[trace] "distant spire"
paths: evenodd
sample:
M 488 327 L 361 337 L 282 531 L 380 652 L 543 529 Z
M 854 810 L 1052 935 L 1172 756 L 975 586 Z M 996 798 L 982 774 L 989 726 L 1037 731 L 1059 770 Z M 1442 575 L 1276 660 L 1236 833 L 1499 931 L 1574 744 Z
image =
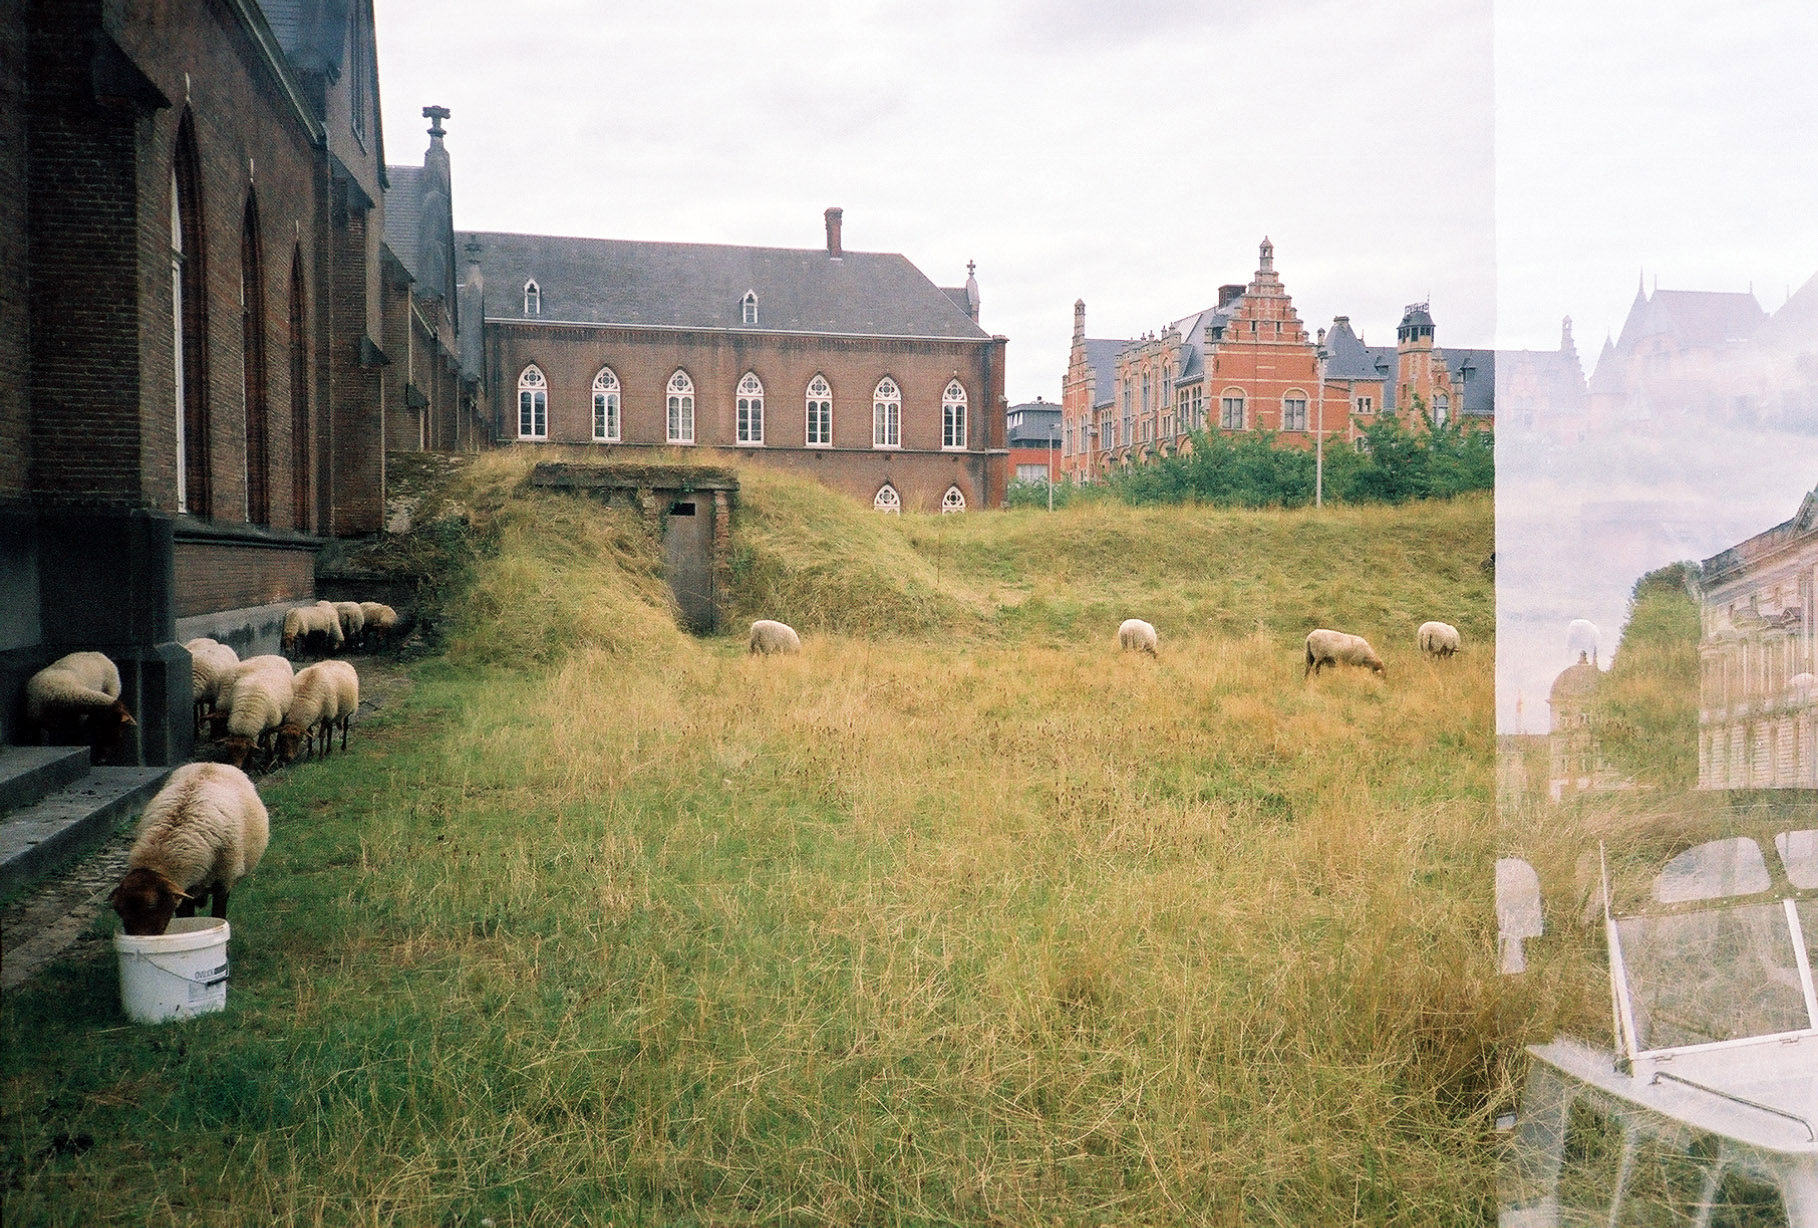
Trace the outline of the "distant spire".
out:
M 1266 235 L 1262 241 L 1259 249 L 1260 259 L 1260 271 L 1266 272 L 1273 271 L 1273 244 Z

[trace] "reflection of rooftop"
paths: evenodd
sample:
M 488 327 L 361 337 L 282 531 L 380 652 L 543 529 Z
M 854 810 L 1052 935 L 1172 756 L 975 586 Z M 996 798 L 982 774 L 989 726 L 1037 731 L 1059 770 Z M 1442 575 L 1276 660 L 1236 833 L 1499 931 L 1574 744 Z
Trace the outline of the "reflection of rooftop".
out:
M 1561 704 L 1584 700 L 1594 692 L 1601 677 L 1601 672 L 1598 667 L 1590 662 L 1586 653 L 1581 652 L 1579 661 L 1560 673 L 1555 680 L 1549 694 L 1549 704 L 1557 709 Z

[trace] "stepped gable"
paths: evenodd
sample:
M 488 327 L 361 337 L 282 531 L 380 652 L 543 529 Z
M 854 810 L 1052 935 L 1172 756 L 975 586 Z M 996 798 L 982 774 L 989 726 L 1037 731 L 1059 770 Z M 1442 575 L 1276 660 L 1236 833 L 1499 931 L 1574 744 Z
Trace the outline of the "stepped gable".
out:
M 487 320 L 543 322 L 879 337 L 985 340 L 989 337 L 958 303 L 900 254 L 845 251 L 833 259 L 824 250 L 544 236 L 489 232 L 460 232 L 456 243 L 476 256 L 486 289 Z M 739 307 L 748 291 L 757 298 L 757 324 L 743 324 Z M 540 309 L 527 312 L 523 287 L 534 280 L 540 293 Z

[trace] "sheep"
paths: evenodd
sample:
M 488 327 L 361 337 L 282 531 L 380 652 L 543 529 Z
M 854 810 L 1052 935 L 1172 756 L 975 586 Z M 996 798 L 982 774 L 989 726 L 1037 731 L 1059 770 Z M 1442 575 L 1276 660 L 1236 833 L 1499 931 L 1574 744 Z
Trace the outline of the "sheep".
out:
M 751 624 L 749 635 L 749 654 L 798 653 L 801 649 L 801 641 L 794 629 L 783 623 L 774 620 L 760 619 Z
M 361 602 L 360 607 L 365 620 L 365 635 L 369 640 L 386 641 L 394 634 L 399 624 L 399 616 L 393 607 L 379 602 Z
M 173 915 L 194 916 L 199 895 L 208 895 L 211 915 L 225 919 L 230 890 L 258 865 L 269 839 L 269 815 L 250 779 L 240 769 L 217 763 L 191 763 L 179 767 L 145 809 L 127 863 L 127 872 L 110 899 L 128 935 L 147 936 L 165 934 Z
M 1350 664 L 1367 668 L 1378 675 L 1386 677 L 1385 666 L 1364 637 L 1326 629 L 1316 629 L 1308 634 L 1306 641 L 1306 666 L 1303 672 L 1303 679 L 1309 674 L 1317 675 L 1324 665 Z
M 26 687 L 27 716 L 47 736 L 73 737 L 84 730 L 92 747 L 104 752 L 115 748 L 123 728 L 138 724 L 120 698 L 121 686 L 118 668 L 101 652 L 81 651 L 66 655 L 32 676 Z
M 1141 619 L 1131 618 L 1123 621 L 1118 630 L 1118 641 L 1120 648 L 1126 651 L 1141 651 L 1153 656 L 1157 655 L 1158 636 L 1153 625 Z
M 1450 657 L 1459 650 L 1460 638 L 1458 630 L 1450 624 L 1429 620 L 1420 625 L 1417 632 L 1417 644 L 1421 651 L 1439 657 Z
M 290 662 L 281 656 L 262 656 L 243 662 L 230 691 L 224 729 L 229 761 L 237 768 L 244 767 L 255 746 L 264 744 L 283 722 L 294 697 L 294 678 Z
M 344 642 L 350 648 L 363 638 L 364 630 L 364 614 L 360 603 L 348 601 L 330 603 L 339 620 Z
M 204 717 L 215 709 L 235 668 L 239 663 L 238 655 L 233 648 L 206 637 L 199 637 L 186 642 L 185 647 L 192 657 L 192 689 L 197 729 L 204 728 Z
M 319 602 L 313 605 L 292 607 L 285 615 L 280 649 L 285 656 L 297 655 L 308 648 L 312 642 L 323 641 L 330 650 L 338 650 L 345 640 L 339 617 L 329 603 Z
M 359 679 L 352 665 L 343 661 L 324 661 L 308 667 L 296 674 L 293 699 L 277 732 L 277 760 L 284 764 L 296 759 L 305 738 L 321 737 L 321 753 L 326 757 L 332 742 L 332 729 L 338 725 L 343 732 L 342 749 L 345 750 L 347 726 L 359 703 Z

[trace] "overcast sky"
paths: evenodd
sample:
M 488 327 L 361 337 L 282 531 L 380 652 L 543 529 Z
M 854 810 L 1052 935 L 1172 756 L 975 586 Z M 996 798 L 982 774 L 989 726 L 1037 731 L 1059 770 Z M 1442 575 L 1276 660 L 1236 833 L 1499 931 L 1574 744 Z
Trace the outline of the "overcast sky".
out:
M 1247 281 L 1265 233 L 1302 318 L 1314 326 L 1346 313 L 1371 341 L 1389 340 L 1403 304 L 1430 297 L 1441 344 L 1555 347 L 1562 315 L 1573 314 L 1586 364 L 1626 310 L 1640 269 L 1670 288 L 1754 289 L 1767 310 L 1818 268 L 1817 7 L 1802 0 L 1714 5 L 1686 0 L 1523 0 L 1494 12 L 1487 0 L 1058 0 L 781 0 L 621 5 L 579 0 L 378 0 L 377 20 L 387 152 L 392 163 L 421 159 L 425 103 L 449 105 L 457 227 L 539 233 L 818 248 L 824 207 L 842 205 L 849 248 L 903 252 L 938 284 L 959 285 L 976 259 L 986 328 L 1010 336 L 1009 397 L 1059 396 L 1074 299 L 1085 298 L 1091 335 L 1128 338 L 1213 303 L 1219 283 Z

